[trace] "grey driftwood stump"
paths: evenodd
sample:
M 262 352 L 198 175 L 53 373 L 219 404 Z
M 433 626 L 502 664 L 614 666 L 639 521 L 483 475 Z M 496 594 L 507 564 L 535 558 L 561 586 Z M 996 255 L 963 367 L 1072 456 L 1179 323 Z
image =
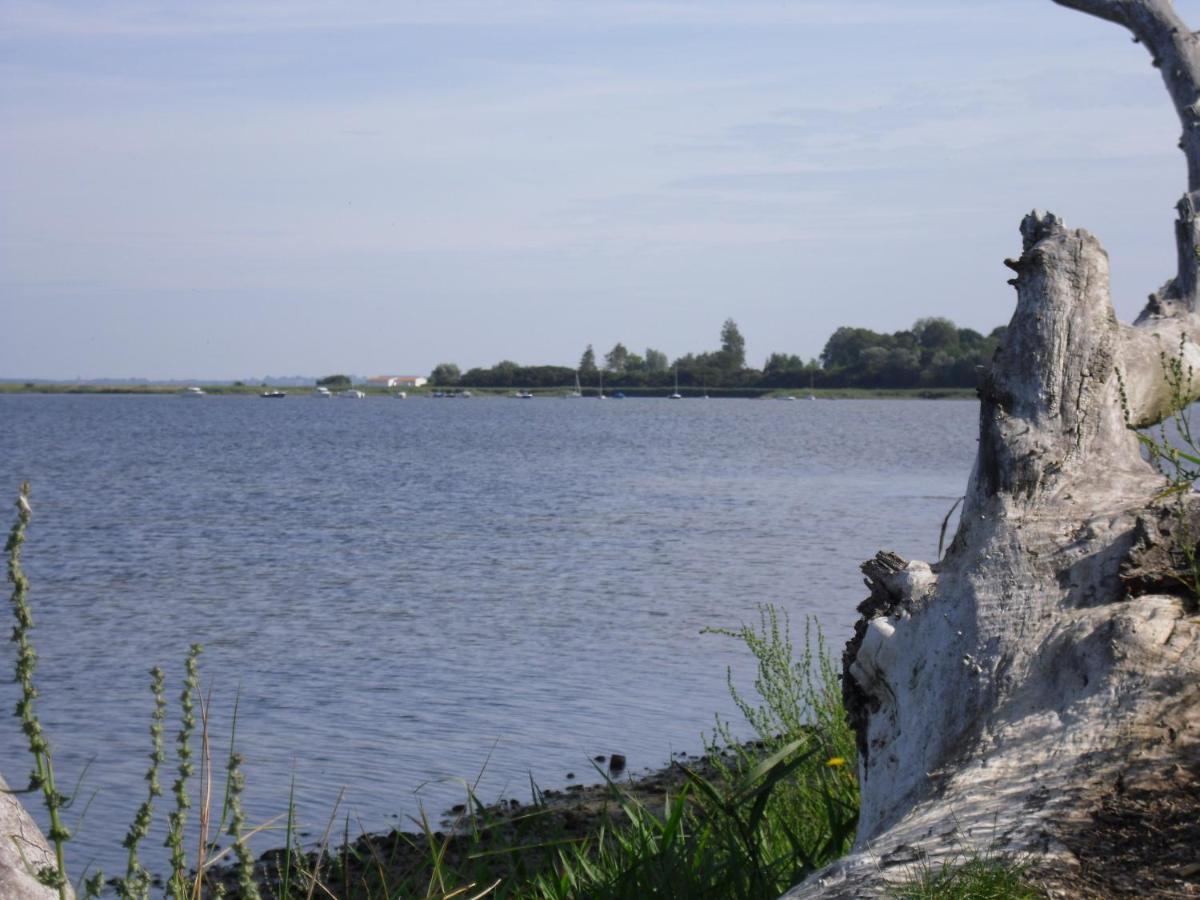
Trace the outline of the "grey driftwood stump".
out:
M 54 854 L 41 831 L 15 795 L 9 793 L 8 785 L 0 777 L 0 897 L 4 900 L 59 900 L 59 892 L 40 883 L 32 873 L 46 867 L 54 868 L 56 863 Z M 68 889 L 68 894 L 73 897 L 73 893 Z
M 1180 529 L 1154 499 L 1164 481 L 1144 460 L 1123 415 L 1118 373 L 1122 373 L 1131 422 L 1144 427 L 1169 415 L 1171 398 L 1161 362 L 1182 352 L 1187 397 L 1200 396 L 1200 318 L 1197 314 L 1197 207 L 1200 202 L 1200 41 L 1165 0 L 1054 0 L 1058 3 L 1124 25 L 1151 52 L 1181 119 L 1189 185 L 1177 208 L 1178 272 L 1150 300 L 1133 326 L 1118 322 L 1110 300 L 1108 258 L 1096 238 L 1045 213 L 1032 213 L 1021 224 L 1022 253 L 1011 262 L 1018 303 L 1006 336 L 980 389 L 979 447 L 955 539 L 937 567 L 883 553 L 863 566 L 871 593 L 846 654 L 844 690 L 860 744 L 861 818 L 854 852 L 790 891 L 788 898 L 881 896 L 890 882 L 910 878 L 921 867 L 982 852 L 1022 854 L 1036 871 L 1067 873 L 1078 863 L 1068 835 L 1096 798 L 1134 778 L 1170 771 L 1200 772 L 1200 625 L 1194 603 L 1170 570 Z M 1183 528 L 1196 541 L 1200 527 Z

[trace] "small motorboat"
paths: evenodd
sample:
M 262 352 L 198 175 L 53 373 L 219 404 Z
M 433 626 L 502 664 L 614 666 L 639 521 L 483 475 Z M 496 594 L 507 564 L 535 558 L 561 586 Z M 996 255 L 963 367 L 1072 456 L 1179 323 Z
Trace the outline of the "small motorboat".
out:
M 181 394 L 181 396 L 191 398 L 203 397 L 206 396 L 206 392 L 199 386 L 192 386 L 185 389 Z
M 355 389 L 351 389 L 340 392 L 338 396 L 343 398 L 352 399 L 364 399 L 366 395 L 363 391 Z
M 279 390 L 270 390 L 261 392 L 259 396 L 263 398 L 274 399 L 278 399 L 286 397 L 286 392 Z

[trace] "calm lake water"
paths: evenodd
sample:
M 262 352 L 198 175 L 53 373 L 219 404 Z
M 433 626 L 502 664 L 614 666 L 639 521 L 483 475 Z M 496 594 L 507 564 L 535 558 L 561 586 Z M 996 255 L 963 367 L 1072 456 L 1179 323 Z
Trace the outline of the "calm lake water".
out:
M 21 479 L 32 481 L 34 516 L 24 554 L 37 628 L 41 717 L 54 747 L 60 786 L 71 787 L 87 767 L 69 824 L 91 803 L 70 849 L 74 873 L 88 860 L 113 874 L 124 871 L 120 839 L 143 796 L 151 701 L 147 671 L 155 663 L 167 668 L 173 711 L 186 647 L 203 643 L 202 671 L 222 766 L 232 706 L 240 690 L 237 742 L 246 759 L 248 817 L 259 821 L 284 812 L 293 775 L 304 829 L 319 836 L 339 791 L 346 790 L 341 812 L 368 829 L 383 828 L 424 808 L 436 816 L 463 797 L 455 778 L 480 778 L 480 796 L 528 799 L 530 776 L 543 788 L 597 780 L 590 757 L 624 752 L 632 772 L 664 764 L 675 751 L 698 751 L 715 715 L 738 720 L 725 688 L 726 668 L 749 691 L 753 660 L 732 640 L 700 631 L 752 620 L 762 601 L 782 605 L 801 634 L 805 615 L 817 617 L 839 654 L 864 592 L 857 564 L 882 548 L 927 561 L 935 556 L 941 519 L 965 486 L 975 448 L 977 403 L 949 401 L 539 400 L 346 400 L 0 395 L 0 498 L 7 510 Z M 15 787 L 24 784 L 29 766 L 16 719 L 0 719 L 0 770 Z M 161 822 L 147 845 L 161 844 Z

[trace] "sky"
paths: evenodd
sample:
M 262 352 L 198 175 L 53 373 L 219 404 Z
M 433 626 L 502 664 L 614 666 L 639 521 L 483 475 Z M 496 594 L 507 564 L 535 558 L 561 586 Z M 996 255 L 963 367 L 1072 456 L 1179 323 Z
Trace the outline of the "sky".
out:
M 576 364 L 586 345 L 660 349 L 670 356 L 715 349 L 726 317 L 738 322 L 752 366 L 774 351 L 814 357 L 841 324 L 891 332 L 933 315 L 985 332 L 1008 321 L 1016 300 L 1001 260 L 1020 254 L 1019 219 L 1037 206 L 1097 235 L 1110 253 L 1116 312 L 1127 320 L 1174 270 L 1173 208 L 1186 183 L 1176 119 L 1156 69 L 1123 29 L 1042 0 L 789 0 L 207 0 L 199 2 L 3 0 L 0 24 L 0 377 L 227 379 L 299 374 L 427 374 L 434 365 Z M 1177 0 L 1179 13 L 1200 28 L 1200 0 Z

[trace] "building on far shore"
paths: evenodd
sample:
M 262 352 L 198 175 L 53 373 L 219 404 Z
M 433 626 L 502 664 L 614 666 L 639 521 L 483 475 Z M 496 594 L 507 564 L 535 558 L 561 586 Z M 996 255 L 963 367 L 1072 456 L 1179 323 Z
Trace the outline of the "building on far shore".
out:
M 429 380 L 423 376 L 401 376 L 377 375 L 367 379 L 368 384 L 387 388 L 408 387 L 415 388 L 424 386 Z

